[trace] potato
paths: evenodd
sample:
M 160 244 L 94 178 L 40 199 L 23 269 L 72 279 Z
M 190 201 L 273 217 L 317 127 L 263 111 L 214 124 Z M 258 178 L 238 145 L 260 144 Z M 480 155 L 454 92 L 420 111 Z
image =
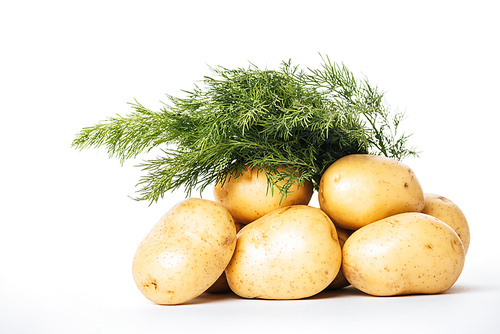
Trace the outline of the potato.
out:
M 413 171 L 401 162 L 386 157 L 364 154 L 356 154 L 343 157 L 332 164 L 321 177 L 318 196 L 320 208 L 325 211 L 337 226 L 350 230 L 355 230 L 376 221 L 399 213 L 410 212 L 420 212 L 424 206 L 424 195 L 420 184 Z
M 454 284 L 460 275 L 464 265 L 465 255 L 463 244 L 454 230 L 445 223 L 434 217 L 420 213 L 403 213 L 386 218 L 361 228 L 353 233 L 347 240 L 343 248 L 343 272 L 348 281 L 356 288 L 368 294 L 378 296 L 387 296 L 411 294 L 432 294 L 444 292 Z
M 208 289 L 221 275 L 232 257 L 236 244 L 236 230 L 234 222 L 228 211 L 218 203 L 208 200 L 192 198 L 180 202 L 167 212 L 157 223 L 141 243 L 137 250 L 133 262 L 133 277 L 138 288 L 148 299 L 158 304 L 178 304 L 186 302 L 198 296 Z
M 425 206 L 421 213 L 426 213 L 439 219 L 453 228 L 460 238 L 464 246 L 465 252 L 467 254 L 470 242 L 470 232 L 468 222 L 462 210 L 452 201 L 442 196 L 435 194 L 428 193 L 424 194 L 425 200 Z
M 237 246 L 233 256 L 225 272 L 231 290 L 238 295 L 245 298 L 276 299 L 297 299 L 309 297 L 318 293 L 323 290 L 333 281 L 339 270 L 341 263 L 341 251 L 335 227 L 327 215 L 318 208 L 302 205 L 296 205 L 278 209 L 243 227 L 238 234 Z
M 224 293 L 229 292 L 231 291 L 227 282 L 227 279 L 224 271 L 219 278 L 217 280 L 206 292 L 209 293 L 215 293 L 213 294 L 220 293 Z M 236 228 L 236 232 L 239 232 L 244 225 L 243 225 L 239 223 L 235 223 Z
M 312 197 L 313 191 L 312 181 L 307 181 L 301 185 L 297 184 L 292 185 L 289 189 L 289 193 L 283 199 L 278 187 L 274 186 L 272 190 L 268 188 L 267 179 L 264 171 L 258 172 L 258 168 L 246 168 L 241 175 L 235 178 L 231 176 L 223 185 L 217 184 L 214 187 L 214 196 L 216 201 L 220 203 L 229 210 L 235 221 L 243 224 L 247 224 L 278 208 L 293 205 L 307 205 Z M 281 168 L 277 170 L 282 171 L 285 169 Z
M 337 275 L 330 285 L 326 288 L 329 289 L 339 289 L 350 285 L 350 284 L 343 274 L 342 265 Z M 344 229 L 342 228 L 336 227 L 339 243 L 342 251 L 343 245 L 344 247 L 345 242 L 348 238 L 353 232 L 354 231 Z
M 231 291 L 227 282 L 226 275 L 225 277 L 225 272 L 222 272 L 221 276 L 217 279 L 215 283 L 210 286 L 206 291 L 208 293 L 212 294 L 225 293 Z

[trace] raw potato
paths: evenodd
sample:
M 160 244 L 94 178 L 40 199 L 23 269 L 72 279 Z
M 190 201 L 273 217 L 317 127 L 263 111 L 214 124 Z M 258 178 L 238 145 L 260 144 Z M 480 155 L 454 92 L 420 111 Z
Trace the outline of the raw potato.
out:
M 245 298 L 278 299 L 297 299 L 309 297 L 318 293 L 323 290 L 333 281 L 339 270 L 341 263 L 341 251 L 335 227 L 326 214 L 319 209 L 303 205 L 297 205 L 278 209 L 245 226 L 238 234 L 237 246 L 232 259 L 225 272 L 231 290 L 238 295 Z
M 350 284 L 343 274 L 342 265 L 337 275 L 330 285 L 326 288 L 329 289 L 340 289 L 344 287 L 349 286 Z M 348 238 L 353 232 L 354 231 L 347 230 L 342 228 L 336 227 L 337 235 L 338 233 L 338 238 L 341 249 L 341 251 L 345 243 Z
M 250 169 L 243 170 L 241 175 L 236 178 L 231 178 L 222 185 L 218 184 L 214 185 L 214 196 L 216 201 L 220 203 L 229 210 L 235 221 L 243 224 L 247 224 L 281 207 L 285 207 L 291 205 L 307 205 L 312 197 L 313 191 L 312 182 L 308 181 L 301 185 L 295 184 L 290 187 L 289 192 L 283 200 L 278 188 L 275 186 L 272 192 L 267 190 L 267 178 L 263 171 L 258 172 L 257 168 Z M 278 169 L 279 172 L 284 169 Z
M 206 290 L 207 293 L 211 293 L 213 294 L 229 292 L 230 290 L 225 274 L 225 272 L 223 272 L 219 277 L 215 283 Z
M 193 299 L 207 290 L 220 277 L 230 260 L 236 245 L 236 230 L 234 222 L 228 211 L 216 202 L 202 199 L 191 198 L 181 202 L 168 211 L 153 228 L 140 245 L 133 260 L 133 277 L 140 291 L 150 300 L 158 304 L 180 304 Z
M 453 229 L 435 217 L 420 213 L 403 213 L 375 222 L 356 231 L 348 238 L 343 249 L 343 270 L 345 276 L 354 287 L 366 293 L 377 296 L 387 296 L 411 294 L 432 294 L 444 292 L 454 284 L 460 275 L 464 265 L 465 253 L 461 240 Z
M 420 212 L 424 206 L 424 195 L 420 184 L 413 171 L 407 166 L 396 160 L 380 156 L 364 154 L 356 154 L 346 156 L 338 160 L 327 169 L 320 180 L 318 198 L 321 209 L 326 212 L 337 226 L 350 230 L 355 230 L 378 220 L 397 214 L 407 212 Z
M 224 293 L 229 292 L 231 291 L 227 282 L 227 279 L 224 271 L 219 278 L 217 280 L 206 292 L 209 293 Z M 236 232 L 239 232 L 244 225 L 235 222 Z
M 470 242 L 470 232 L 468 222 L 462 210 L 453 202 L 445 197 L 429 193 L 425 193 L 425 206 L 422 212 L 435 217 L 439 219 L 453 228 L 460 238 L 464 246 L 465 252 L 467 254 Z

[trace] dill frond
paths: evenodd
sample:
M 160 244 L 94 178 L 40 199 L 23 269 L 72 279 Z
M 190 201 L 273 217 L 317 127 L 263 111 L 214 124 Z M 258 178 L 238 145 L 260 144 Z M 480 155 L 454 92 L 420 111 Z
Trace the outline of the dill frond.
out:
M 156 201 L 167 192 L 183 187 L 188 197 L 195 188 L 201 192 L 207 187 L 216 183 L 223 183 L 229 177 L 237 177 L 242 169 L 256 167 L 265 172 L 270 186 L 281 182 L 280 191 L 284 197 L 293 183 L 311 180 L 317 190 L 322 173 L 334 162 L 345 155 L 360 153 L 380 154 L 400 160 L 407 156 L 418 154 L 413 148 L 407 148 L 407 136 L 398 134 L 398 127 L 403 118 L 402 112 L 393 114 L 383 102 L 383 94 L 365 79 L 359 80 L 343 65 L 333 63 L 325 56 L 321 69 L 302 70 L 285 61 L 278 70 L 263 70 L 252 64 L 247 68 L 228 69 L 223 67 L 211 67 L 212 75 L 203 77 L 202 85 L 197 85 L 182 98 L 167 95 L 168 100 L 158 112 L 149 110 L 137 102 L 131 104 L 134 110 L 128 117 L 118 116 L 81 130 L 72 143 L 76 149 L 105 147 L 110 157 L 118 158 L 121 162 L 148 152 L 155 147 L 161 147 L 163 155 L 143 162 L 139 166 L 145 174 L 136 185 L 140 187 L 138 200 Z M 275 174 L 279 167 L 285 167 L 285 172 Z

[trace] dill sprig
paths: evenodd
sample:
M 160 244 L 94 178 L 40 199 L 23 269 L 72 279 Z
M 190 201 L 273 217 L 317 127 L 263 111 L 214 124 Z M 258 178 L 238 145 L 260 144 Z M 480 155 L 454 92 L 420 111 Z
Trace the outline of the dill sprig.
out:
M 202 84 L 189 91 L 183 91 L 184 97 L 167 96 L 168 100 L 159 111 L 151 111 L 136 101 L 131 104 L 133 112 L 125 117 L 118 116 L 81 130 L 72 143 L 76 149 L 105 147 L 110 157 L 118 158 L 122 162 L 148 152 L 155 147 L 160 147 L 162 155 L 139 164 L 145 174 L 138 182 L 139 192 L 138 200 L 156 201 L 167 192 L 183 187 L 188 197 L 195 188 L 202 192 L 207 186 L 224 182 L 231 177 L 238 177 L 243 169 L 256 167 L 266 175 L 269 186 L 280 184 L 279 190 L 284 197 L 296 180 L 300 184 L 310 179 L 317 190 L 322 173 L 334 162 L 345 155 L 363 153 L 383 155 L 400 160 L 407 156 L 418 154 L 415 150 L 407 147 L 407 135 L 398 133 L 398 127 L 403 118 L 403 113 L 391 113 L 389 107 L 383 103 L 383 94 L 365 78 L 358 79 L 343 65 L 332 63 L 326 56 L 320 69 L 300 69 L 289 62 L 283 62 L 278 70 L 261 69 L 251 63 L 248 68 L 229 69 L 219 66 L 210 68 L 213 75 L 204 77 Z M 280 167 L 285 169 L 278 173 Z

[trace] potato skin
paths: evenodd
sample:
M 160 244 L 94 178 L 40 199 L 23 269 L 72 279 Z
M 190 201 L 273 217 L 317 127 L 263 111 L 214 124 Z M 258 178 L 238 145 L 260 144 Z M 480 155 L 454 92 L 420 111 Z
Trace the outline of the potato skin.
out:
M 328 290 L 339 289 L 350 285 L 349 281 L 345 278 L 344 273 L 343 275 L 342 264 L 341 267 L 337 275 L 330 285 L 327 288 Z M 341 249 L 342 250 L 345 243 L 348 238 L 353 232 L 354 231 L 344 229 L 339 227 L 336 227 L 339 242 Z
M 377 221 L 354 232 L 345 243 L 343 249 L 343 271 L 345 276 L 354 287 L 368 294 L 376 296 L 388 296 L 412 294 L 432 294 L 444 292 L 454 284 L 460 275 L 464 265 L 465 253 L 461 240 L 453 229 L 435 217 L 420 213 L 403 213 Z
M 329 167 L 322 176 L 319 187 L 318 198 L 321 209 L 326 212 L 337 226 L 350 230 L 355 230 L 376 221 L 399 213 L 410 212 L 420 212 L 424 206 L 424 194 L 421 186 L 413 171 L 407 166 L 400 162 L 390 158 L 366 154 L 352 154 L 338 160 Z
M 215 294 L 221 293 L 225 293 L 231 291 L 227 282 L 226 276 L 224 271 L 219 277 L 216 282 L 209 287 L 206 291 L 206 293 Z
M 158 304 L 180 304 L 188 301 L 203 293 L 220 277 L 230 260 L 236 245 L 236 230 L 234 222 L 228 211 L 216 202 L 202 199 L 191 198 L 180 202 L 167 212 L 157 223 L 141 243 L 136 252 L 133 262 L 132 268 L 134 280 L 140 291 L 150 300 Z
M 311 199 L 313 192 L 312 181 L 307 181 L 301 185 L 295 184 L 290 187 L 289 192 L 283 200 L 277 187 L 274 187 L 272 194 L 267 188 L 267 179 L 263 171 L 258 172 L 258 168 L 246 168 L 239 177 L 235 178 L 231 177 L 222 185 L 218 184 L 214 185 L 214 197 L 216 201 L 220 203 L 229 210 L 235 221 L 243 224 L 247 224 L 278 208 L 293 205 L 307 205 Z M 281 172 L 284 168 L 278 168 Z
M 425 200 L 425 206 L 421 213 L 426 213 L 439 219 L 454 229 L 462 241 L 466 255 L 468 251 L 470 243 L 470 229 L 465 215 L 461 209 L 453 202 L 446 197 L 430 193 L 424 194 Z
M 278 209 L 247 225 L 238 234 L 237 246 L 232 259 L 226 270 L 226 276 L 231 290 L 238 295 L 245 298 L 276 299 L 297 299 L 309 297 L 318 293 L 326 288 L 333 280 L 339 271 L 341 262 L 341 251 L 335 227 L 327 215 L 317 208 L 301 205 L 297 205 Z
M 218 277 L 217 281 L 205 292 L 214 294 L 230 292 L 231 290 L 229 287 L 225 273 L 224 271 L 219 278 Z M 236 231 L 237 232 L 239 232 L 244 225 L 243 225 L 239 223 L 235 223 Z

